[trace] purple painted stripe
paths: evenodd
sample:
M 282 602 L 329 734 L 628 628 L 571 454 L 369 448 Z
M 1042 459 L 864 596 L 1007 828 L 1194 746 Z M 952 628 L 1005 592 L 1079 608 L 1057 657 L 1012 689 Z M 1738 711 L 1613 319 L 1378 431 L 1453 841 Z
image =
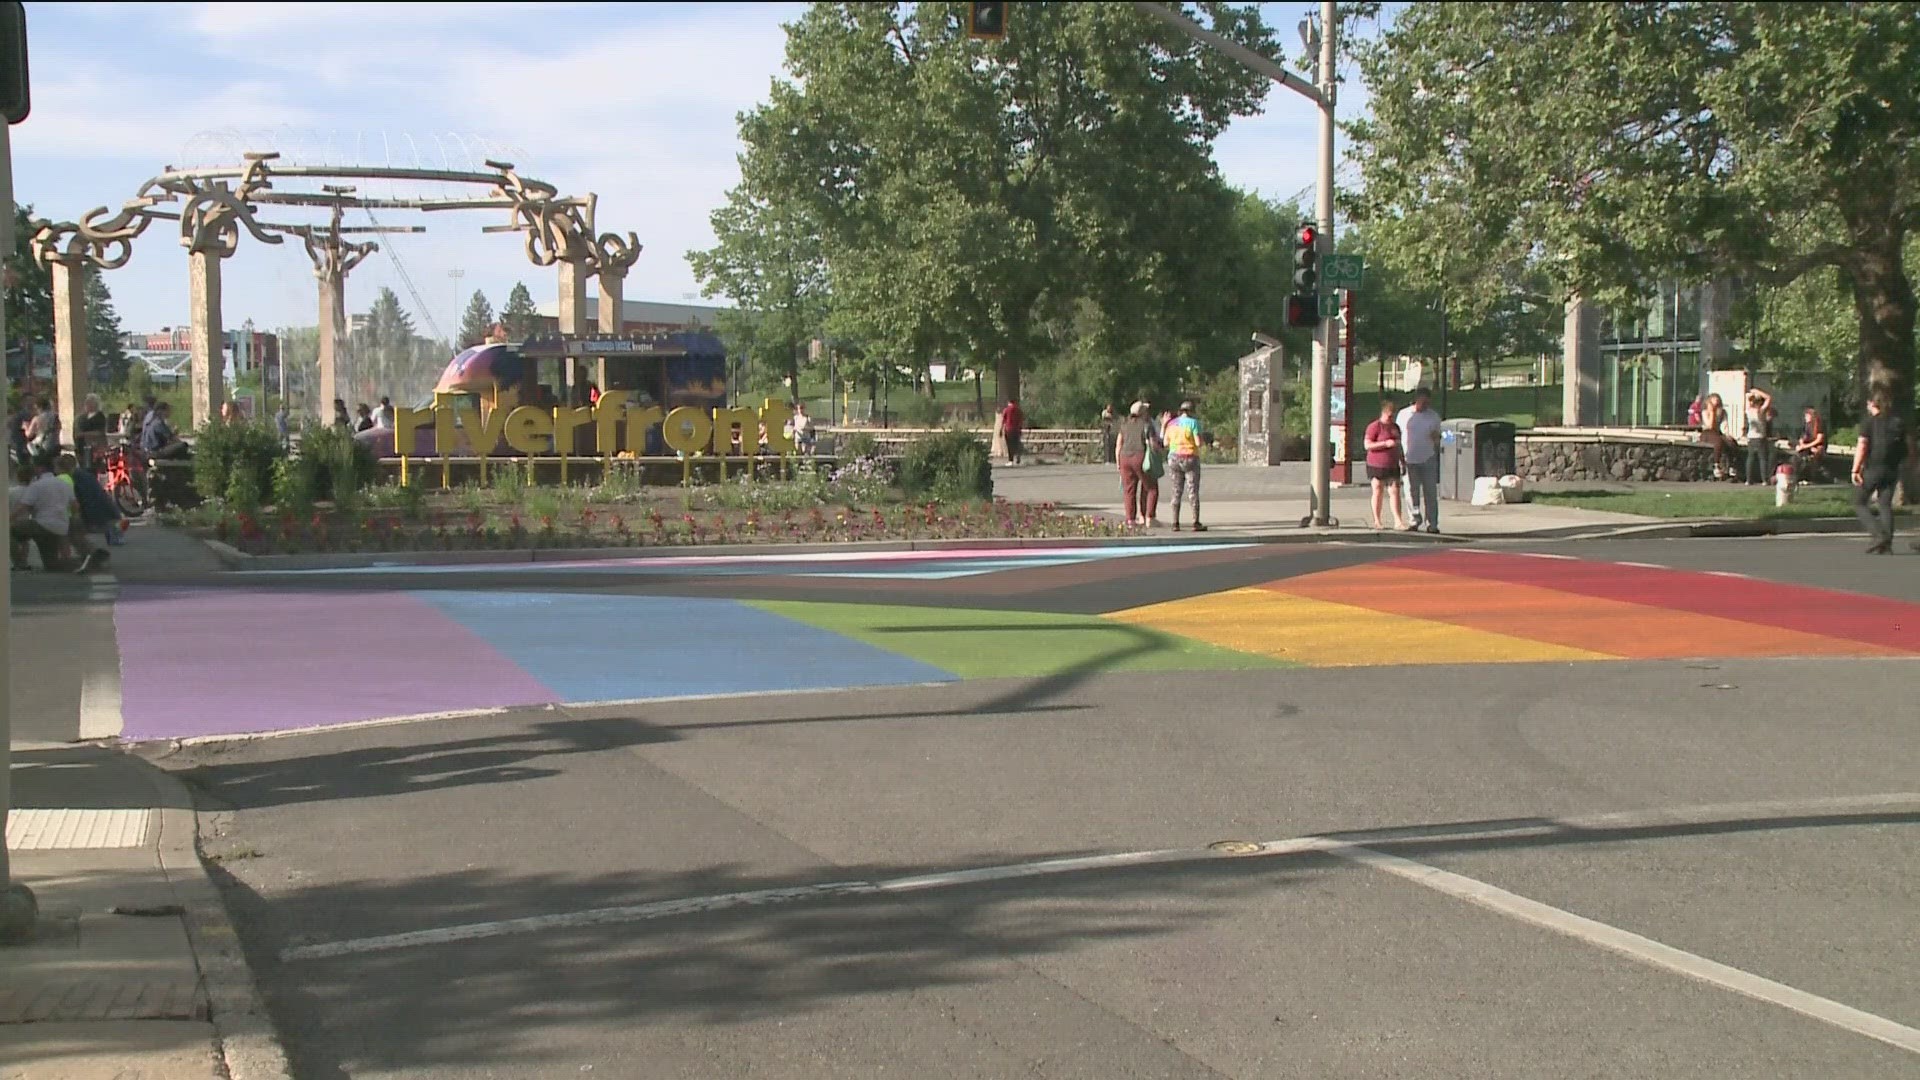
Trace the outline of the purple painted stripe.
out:
M 469 630 L 428 604 L 402 592 L 283 592 L 231 589 L 190 591 L 128 585 L 116 605 L 115 622 L 121 658 L 124 737 L 135 740 L 279 730 L 421 713 L 558 701 L 556 694 Z

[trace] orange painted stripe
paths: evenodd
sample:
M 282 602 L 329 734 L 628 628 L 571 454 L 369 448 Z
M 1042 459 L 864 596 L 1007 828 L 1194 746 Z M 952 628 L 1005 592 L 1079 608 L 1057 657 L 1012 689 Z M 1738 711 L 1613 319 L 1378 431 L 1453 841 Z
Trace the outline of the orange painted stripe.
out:
M 1264 588 L 1289 594 L 1634 659 L 1797 656 L 1910 656 L 1907 650 L 1730 619 L 1560 591 L 1550 588 L 1460 576 L 1385 564 L 1372 564 L 1316 573 L 1269 583 Z

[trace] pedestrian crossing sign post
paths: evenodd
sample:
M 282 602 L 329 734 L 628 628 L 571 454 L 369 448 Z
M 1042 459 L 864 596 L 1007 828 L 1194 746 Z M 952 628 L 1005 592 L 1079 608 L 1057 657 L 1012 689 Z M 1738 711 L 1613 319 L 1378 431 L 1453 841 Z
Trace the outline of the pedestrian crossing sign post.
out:
M 1330 319 L 1337 318 L 1340 314 L 1340 298 L 1338 293 L 1329 291 L 1319 294 L 1319 313 L 1322 319 Z

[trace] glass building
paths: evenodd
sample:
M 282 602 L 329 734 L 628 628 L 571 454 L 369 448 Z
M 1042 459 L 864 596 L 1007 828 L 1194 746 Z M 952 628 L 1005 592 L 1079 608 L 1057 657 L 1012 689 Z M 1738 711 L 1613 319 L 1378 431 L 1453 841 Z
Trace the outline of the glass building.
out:
M 1604 314 L 1600 329 L 1601 393 L 1599 424 L 1603 426 L 1684 426 L 1693 397 L 1700 393 L 1712 364 L 1702 360 L 1710 351 L 1702 342 L 1712 343 L 1715 319 L 1702 317 L 1717 291 L 1712 285 L 1662 282 L 1642 307 Z

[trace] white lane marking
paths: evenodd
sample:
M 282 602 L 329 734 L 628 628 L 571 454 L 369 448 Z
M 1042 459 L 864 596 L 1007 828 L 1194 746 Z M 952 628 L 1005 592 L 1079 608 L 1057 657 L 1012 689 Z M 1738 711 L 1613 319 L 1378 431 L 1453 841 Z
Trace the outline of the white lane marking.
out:
M 1751 576 L 1743 573 L 1725 571 L 1709 570 L 1702 573 L 1714 576 L 1746 580 L 1753 580 Z
M 1620 561 L 1616 565 L 1648 569 L 1665 570 L 1670 568 L 1664 565 L 1646 562 L 1628 561 Z
M 747 891 L 477 923 L 291 947 L 281 952 L 282 961 L 325 958 L 536 932 L 556 928 L 624 923 L 745 906 L 768 906 L 810 899 L 913 892 L 1006 880 L 1136 866 L 1193 863 L 1226 859 L 1271 858 L 1320 852 L 1340 853 L 1364 840 L 1376 844 L 1435 838 L 1459 839 L 1477 836 L 1519 837 L 1611 829 L 1751 821 L 1765 812 L 1786 816 L 1820 810 L 1920 808 L 1920 793 L 1892 793 L 1819 799 L 1722 804 L 1504 822 L 1466 823 L 1474 828 L 1436 826 L 1299 837 L 1257 843 L 1251 852 L 1210 848 L 1173 848 L 1054 858 L 886 879 Z
M 119 736 L 123 730 L 122 689 L 117 653 L 108 667 L 83 674 L 79 702 L 78 735 L 79 740 L 109 739 Z
M 1525 553 L 1537 558 L 1571 561 L 1579 561 L 1578 557 L 1564 554 L 1544 553 L 1539 553 Z
M 1437 867 L 1365 847 L 1349 846 L 1334 850 L 1331 854 L 1383 871 L 1518 920 L 1586 942 L 1652 966 L 1675 972 L 1914 1053 L 1920 1053 L 1920 1030 L 1896 1022 L 1564 910 Z
M 435 721 L 484 719 L 518 712 L 553 711 L 646 706 L 673 703 L 827 694 L 863 690 L 893 690 L 954 686 L 954 681 L 857 685 L 727 692 L 703 694 L 560 702 L 530 702 L 526 704 L 412 714 L 263 731 L 204 735 L 164 740 L 181 746 L 262 740 Z

